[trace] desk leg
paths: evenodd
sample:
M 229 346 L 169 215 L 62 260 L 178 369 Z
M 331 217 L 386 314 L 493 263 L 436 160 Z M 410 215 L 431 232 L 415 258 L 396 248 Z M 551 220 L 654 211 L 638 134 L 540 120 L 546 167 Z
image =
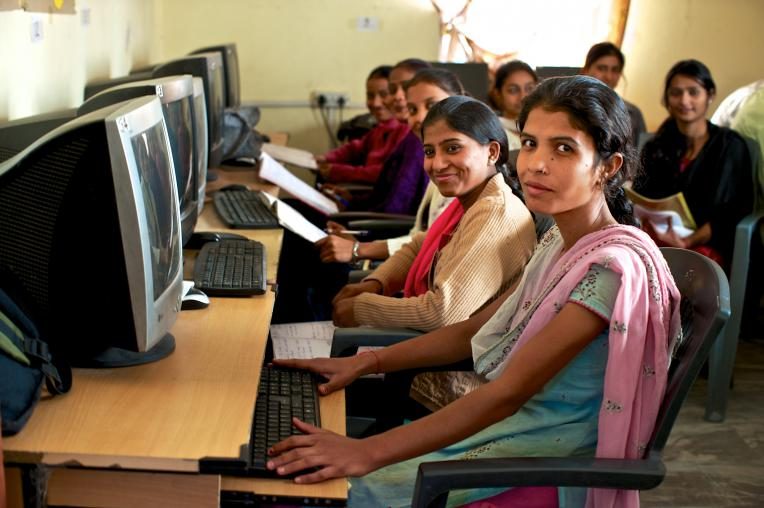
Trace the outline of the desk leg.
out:
M 53 468 L 48 483 L 48 504 L 60 506 L 103 507 L 161 507 L 166 508 L 191 506 L 217 508 L 220 503 L 220 477 L 215 475 L 206 475 L 130 472 L 57 468 Z
M 0 505 L 1 507 L 4 500 L 7 504 L 7 508 L 23 508 L 24 504 L 23 499 L 22 477 L 20 468 L 9 466 L 5 468 L 5 485 L 6 489 L 5 494 L 5 500 L 0 499 Z

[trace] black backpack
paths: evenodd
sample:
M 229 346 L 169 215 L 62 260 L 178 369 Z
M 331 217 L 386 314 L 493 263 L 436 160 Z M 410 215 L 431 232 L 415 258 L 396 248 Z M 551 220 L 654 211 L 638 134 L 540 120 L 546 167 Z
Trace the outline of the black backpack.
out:
M 71 370 L 67 364 L 55 361 L 48 344 L 40 335 L 35 325 L 3 289 L 0 289 L 0 413 L 2 420 L 2 436 L 13 435 L 19 432 L 30 417 L 35 406 L 40 398 L 44 379 L 49 394 L 53 395 L 68 392 L 71 386 Z

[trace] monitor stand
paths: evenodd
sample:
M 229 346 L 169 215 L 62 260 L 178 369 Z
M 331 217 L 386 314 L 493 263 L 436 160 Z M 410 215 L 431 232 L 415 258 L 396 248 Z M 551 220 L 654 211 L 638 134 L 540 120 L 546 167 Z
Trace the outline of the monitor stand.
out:
M 143 352 L 137 352 L 115 347 L 109 348 L 97 354 L 90 358 L 73 361 L 72 363 L 74 367 L 88 368 L 104 368 L 125 367 L 145 364 L 160 360 L 170 355 L 175 349 L 175 340 L 173 336 L 168 333 L 156 344 L 150 350 Z

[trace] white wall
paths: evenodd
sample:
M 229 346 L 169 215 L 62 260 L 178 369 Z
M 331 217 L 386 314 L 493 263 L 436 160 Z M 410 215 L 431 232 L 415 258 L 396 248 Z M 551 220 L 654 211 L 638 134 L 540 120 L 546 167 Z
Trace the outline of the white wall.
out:
M 153 28 L 154 7 L 152 0 L 77 0 L 76 5 L 77 14 L 28 13 L 20 10 L 0 11 L 0 64 L 0 121 L 13 119 L 77 106 L 82 103 L 84 85 L 88 80 L 125 75 L 136 61 L 148 61 Z M 31 23 L 38 19 L 42 27 L 43 38 L 35 43 L 31 39 Z M 89 12 L 89 25 L 83 23 L 83 12 Z

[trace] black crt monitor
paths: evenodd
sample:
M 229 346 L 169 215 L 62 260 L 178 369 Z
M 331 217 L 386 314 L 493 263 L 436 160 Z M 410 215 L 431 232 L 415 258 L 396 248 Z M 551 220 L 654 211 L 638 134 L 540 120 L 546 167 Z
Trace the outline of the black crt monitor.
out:
M 208 162 L 208 136 L 207 132 L 205 96 L 203 81 L 201 77 L 193 77 L 194 123 L 194 165 L 196 169 L 198 189 L 198 215 L 201 216 L 205 200 Z
M 540 81 L 552 77 L 557 77 L 574 76 L 580 74 L 581 68 L 577 67 L 551 66 L 540 66 L 535 69 Z
M 158 97 L 161 103 L 171 148 L 180 208 L 182 245 L 185 245 L 193 232 L 198 216 L 199 187 L 196 165 L 194 116 L 194 92 L 192 75 L 179 75 L 125 83 L 105 90 L 89 98 L 78 110 L 78 115 L 88 113 L 109 105 L 147 95 Z
M 0 124 L 0 163 L 19 153 L 45 134 L 71 120 L 76 117 L 76 109 L 69 109 L 27 117 Z
M 487 103 L 488 99 L 489 85 L 488 66 L 484 63 L 455 63 L 431 62 L 434 67 L 448 70 L 452 72 L 458 77 L 468 94 L 473 97 Z
M 128 76 L 90 81 L 86 85 L 84 89 L 84 100 L 87 100 L 91 97 L 103 91 L 119 85 L 136 81 L 148 79 L 152 77 L 151 71 L 144 71 L 146 72 L 132 73 Z
M 219 53 L 203 53 L 195 55 L 177 58 L 157 66 L 152 73 L 153 77 L 159 77 L 182 74 L 188 74 L 202 78 L 205 94 L 205 103 L 207 115 L 208 143 L 208 168 L 218 167 L 222 163 L 223 148 L 224 80 L 222 58 Z
M 206 47 L 195 50 L 190 53 L 191 55 L 203 53 L 214 52 L 220 53 L 223 61 L 224 78 L 225 86 L 225 108 L 236 108 L 240 106 L 240 76 L 239 63 L 236 44 L 232 43 L 219 45 Z
M 174 350 L 174 339 L 169 333 L 180 309 L 182 286 L 182 250 L 180 242 L 180 221 L 172 157 L 161 105 L 157 97 L 143 97 L 88 113 L 53 130 L 15 156 L 0 165 L 0 273 L 11 297 L 24 309 L 53 346 L 74 365 L 102 367 L 138 364 L 163 358 Z

